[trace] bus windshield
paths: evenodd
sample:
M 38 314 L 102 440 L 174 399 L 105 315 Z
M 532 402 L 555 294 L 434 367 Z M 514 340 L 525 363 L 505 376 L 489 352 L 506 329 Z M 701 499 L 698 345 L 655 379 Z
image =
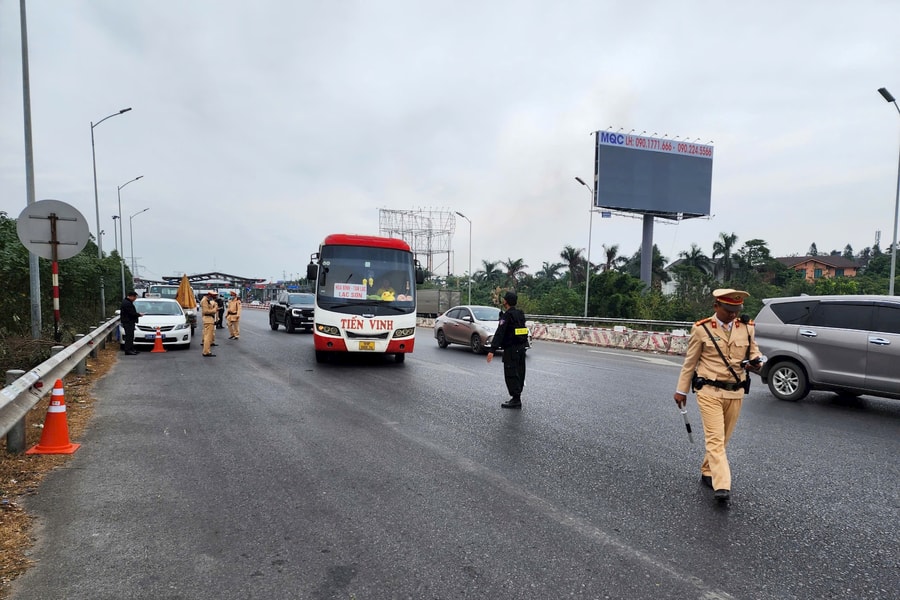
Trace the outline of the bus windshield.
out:
M 148 290 L 148 294 L 158 295 L 158 297 L 175 299 L 178 291 L 178 286 L 164 285 L 151 285 Z
M 341 312 L 358 313 L 354 308 L 362 308 L 374 314 L 410 313 L 415 311 L 415 274 L 410 252 L 395 249 L 355 246 L 322 246 L 316 289 L 317 302 L 322 308 Z

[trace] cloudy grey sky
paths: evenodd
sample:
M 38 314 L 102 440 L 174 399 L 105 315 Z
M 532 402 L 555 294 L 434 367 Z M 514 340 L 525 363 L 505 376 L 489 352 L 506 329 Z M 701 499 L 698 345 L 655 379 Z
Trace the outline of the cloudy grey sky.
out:
M 875 91 L 884 85 L 900 98 L 900 4 L 894 0 L 758 1 L 750 4 L 707 1 L 517 0 L 390 0 L 313 2 L 308 0 L 27 0 L 36 199 L 59 199 L 78 207 L 96 234 L 89 125 L 127 106 L 134 109 L 94 128 L 104 251 L 113 249 L 112 216 L 117 213 L 117 187 L 141 174 L 145 177 L 121 189 L 127 257 L 130 253 L 129 223 L 133 225 L 137 272 L 149 277 L 210 271 L 276 279 L 302 271 L 324 235 L 335 232 L 378 234 L 378 208 L 460 211 L 473 220 L 472 263 L 522 258 L 533 274 L 545 262 L 557 262 L 564 245 L 587 248 L 590 195 L 573 177 L 592 178 L 593 130 L 612 128 L 714 141 L 712 217 L 655 226 L 655 243 L 671 261 L 695 241 L 708 255 L 720 232 L 736 233 L 739 244 L 756 237 L 767 241 L 774 255 L 804 254 L 814 241 L 820 251 L 871 246 L 880 230 L 882 249 L 891 243 L 900 136 L 900 114 Z M 15 218 L 26 205 L 19 0 L 0 0 L 0 209 Z M 593 218 L 592 259 L 599 263 L 603 243 L 631 256 L 641 245 L 641 221 L 632 217 Z M 434 267 L 463 275 L 468 266 L 468 222 L 458 219 L 451 262 Z

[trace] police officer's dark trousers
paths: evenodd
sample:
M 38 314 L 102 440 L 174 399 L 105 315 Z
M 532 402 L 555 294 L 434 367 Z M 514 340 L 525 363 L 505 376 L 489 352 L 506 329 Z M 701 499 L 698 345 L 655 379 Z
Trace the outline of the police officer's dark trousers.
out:
M 513 399 L 519 400 L 524 386 L 526 370 L 526 360 L 525 362 L 526 349 L 526 345 L 515 345 L 504 349 L 502 357 L 502 361 L 504 366 L 504 377 L 508 392 Z

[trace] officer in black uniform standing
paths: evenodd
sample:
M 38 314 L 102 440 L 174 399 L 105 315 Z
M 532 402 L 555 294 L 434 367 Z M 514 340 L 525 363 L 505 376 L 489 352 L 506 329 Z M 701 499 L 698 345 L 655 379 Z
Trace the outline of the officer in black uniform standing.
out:
M 517 294 L 513 291 L 507 291 L 503 298 L 503 305 L 504 311 L 501 315 L 498 328 L 492 340 L 491 346 L 487 356 L 487 362 L 491 363 L 494 353 L 499 348 L 503 348 L 504 379 L 511 398 L 500 405 L 504 408 L 517 409 L 522 408 L 521 397 L 525 379 L 526 367 L 525 357 L 527 346 L 528 333 L 524 313 L 516 307 L 517 303 Z

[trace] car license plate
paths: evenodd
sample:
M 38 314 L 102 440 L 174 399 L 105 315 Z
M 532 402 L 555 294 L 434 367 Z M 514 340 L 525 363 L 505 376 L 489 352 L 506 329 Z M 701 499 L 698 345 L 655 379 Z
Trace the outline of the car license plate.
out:
M 145 340 L 155 340 L 155 334 L 145 334 Z
M 375 351 L 375 342 L 369 341 L 359 341 L 359 351 Z

